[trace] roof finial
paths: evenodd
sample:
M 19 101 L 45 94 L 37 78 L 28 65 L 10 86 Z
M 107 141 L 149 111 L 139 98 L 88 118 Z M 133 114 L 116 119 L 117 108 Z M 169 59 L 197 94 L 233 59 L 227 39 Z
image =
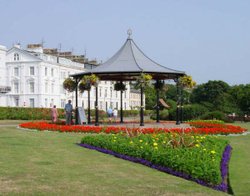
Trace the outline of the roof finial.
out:
M 130 38 L 132 34 L 132 30 L 130 28 L 127 30 L 128 38 Z

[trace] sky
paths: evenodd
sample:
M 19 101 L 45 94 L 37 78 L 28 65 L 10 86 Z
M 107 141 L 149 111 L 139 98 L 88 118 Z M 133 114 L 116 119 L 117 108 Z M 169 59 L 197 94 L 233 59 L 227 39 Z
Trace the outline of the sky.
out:
M 85 54 L 90 60 L 95 59 L 99 62 L 104 62 L 114 55 L 126 41 L 128 28 L 132 30 L 132 39 L 146 55 L 158 63 L 169 68 L 185 71 L 187 75 L 191 75 L 198 84 L 205 83 L 211 80 L 221 80 L 226 82 L 230 85 L 250 84 L 250 0 L 125 0 L 49 0 L 0 0 L 0 44 L 10 48 L 18 42 L 24 48 L 31 43 L 44 43 L 45 48 L 59 48 L 63 51 L 72 51 L 76 54 Z

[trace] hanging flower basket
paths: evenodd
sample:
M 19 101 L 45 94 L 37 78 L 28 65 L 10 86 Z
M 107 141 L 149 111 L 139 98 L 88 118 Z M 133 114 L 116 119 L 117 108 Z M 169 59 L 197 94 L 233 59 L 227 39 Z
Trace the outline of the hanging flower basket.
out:
M 91 84 L 89 85 L 96 86 L 99 82 L 99 77 L 94 74 L 89 75 L 91 76 L 84 76 L 85 79 L 84 80 L 89 82 Z
M 149 74 L 140 73 L 142 74 L 136 78 L 136 82 L 135 87 L 137 89 L 141 88 L 145 88 L 145 87 L 150 85 L 150 81 L 152 80 L 152 76 Z
M 91 88 L 91 86 L 89 82 L 86 82 L 82 80 L 79 84 L 78 87 L 79 91 L 82 93 L 85 91 L 89 91 Z
M 114 90 L 119 91 L 123 91 L 127 90 L 126 85 L 122 82 L 116 82 L 114 85 Z
M 180 85 L 185 88 L 190 88 L 190 89 L 194 87 L 196 84 L 195 80 L 194 82 L 191 76 L 186 75 L 182 77 L 181 77 L 179 81 L 180 81 Z
M 99 80 L 99 78 L 94 74 L 89 75 L 87 76 L 88 75 L 83 76 L 82 80 L 81 81 L 78 86 L 79 89 L 82 94 L 85 90 L 89 91 L 91 88 L 91 86 L 96 86 L 98 84 Z
M 66 78 L 63 83 L 63 87 L 66 91 L 71 92 L 73 92 L 76 88 L 76 84 L 74 80 L 70 78 Z

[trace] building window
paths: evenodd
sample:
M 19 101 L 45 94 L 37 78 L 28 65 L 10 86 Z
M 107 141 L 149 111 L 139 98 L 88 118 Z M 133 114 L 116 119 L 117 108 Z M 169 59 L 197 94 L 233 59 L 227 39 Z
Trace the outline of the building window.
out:
M 53 78 L 54 74 L 54 69 L 52 67 L 51 71 L 51 75 Z
M 65 79 L 66 77 L 66 73 L 64 72 L 60 72 L 60 77 L 61 79 Z
M 67 91 L 63 88 L 63 85 L 60 85 L 60 93 L 63 94 Z
M 102 97 L 102 88 L 100 86 L 99 93 L 99 97 Z
M 48 100 L 49 99 L 45 98 L 45 106 L 47 109 L 48 105 Z
M 45 93 L 48 93 L 48 82 L 46 82 L 45 85 Z
M 35 68 L 34 67 L 30 67 L 30 75 L 33 76 L 35 75 Z
M 17 107 L 19 106 L 19 98 L 15 98 L 14 100 L 16 108 Z
M 51 86 L 51 92 L 53 95 L 54 91 L 54 83 L 52 83 Z
M 110 97 L 112 98 L 113 91 L 111 87 L 110 90 Z
M 14 82 L 14 93 L 19 93 L 19 83 L 18 82 Z
M 116 99 L 118 96 L 118 92 L 116 90 Z
M 106 99 L 107 95 L 107 88 L 105 88 L 105 92 L 104 96 Z
M 54 103 L 54 99 L 51 99 L 50 107 L 53 107 Z
M 48 68 L 46 66 L 45 68 L 45 76 L 47 76 L 48 72 Z
M 19 55 L 20 54 L 16 53 L 14 55 L 14 61 L 19 61 L 20 59 L 19 60 Z
M 20 68 L 16 67 L 14 69 L 14 76 L 19 76 L 19 69 Z
M 29 87 L 30 93 L 34 93 L 35 91 L 34 81 L 30 81 L 29 83 Z
M 100 110 L 104 109 L 103 108 L 103 102 L 101 101 L 99 102 Z
M 61 99 L 61 108 L 64 108 L 65 106 L 65 101 L 66 103 L 65 99 Z
M 35 102 L 34 98 L 30 98 L 29 101 L 30 108 L 31 106 L 32 108 L 35 107 Z

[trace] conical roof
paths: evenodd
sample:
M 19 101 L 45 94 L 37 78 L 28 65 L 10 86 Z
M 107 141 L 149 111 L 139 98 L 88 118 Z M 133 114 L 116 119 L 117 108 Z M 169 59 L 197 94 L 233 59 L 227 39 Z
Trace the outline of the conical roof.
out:
M 130 34 L 126 41 L 117 53 L 113 55 L 110 59 L 93 69 L 88 72 L 82 73 L 82 75 L 90 74 L 94 74 L 98 75 L 101 79 L 106 80 L 133 80 L 134 76 L 136 76 L 142 73 L 147 73 L 152 75 L 154 79 L 172 79 L 185 75 L 185 72 L 180 71 L 168 68 L 161 65 L 152 60 L 143 53 L 140 49 L 130 37 Z M 76 74 L 72 77 L 80 75 Z

